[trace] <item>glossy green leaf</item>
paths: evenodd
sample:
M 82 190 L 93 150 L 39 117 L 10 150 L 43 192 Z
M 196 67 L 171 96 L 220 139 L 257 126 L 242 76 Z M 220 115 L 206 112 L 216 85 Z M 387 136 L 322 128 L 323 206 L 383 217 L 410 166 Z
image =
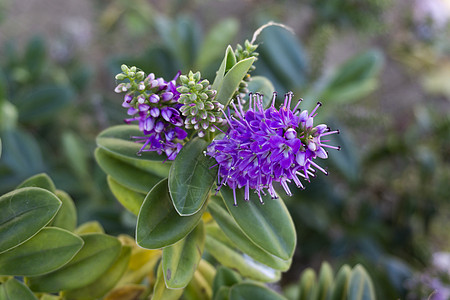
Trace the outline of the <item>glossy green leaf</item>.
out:
M 45 173 L 40 173 L 29 178 L 22 182 L 16 189 L 17 189 L 25 187 L 35 187 L 42 188 L 49 191 L 53 193 L 55 193 L 56 188 L 51 178 Z
M 217 270 L 216 275 L 214 279 L 213 286 L 213 293 L 215 294 L 219 293 L 219 290 L 223 287 L 230 287 L 242 281 L 242 277 L 239 274 L 232 270 L 226 267 L 222 266 L 220 266 Z
M 60 209 L 52 221 L 50 226 L 59 227 L 71 231 L 75 230 L 77 223 L 77 213 L 75 205 L 71 197 L 65 192 L 61 190 L 55 190 L 55 194 L 62 203 L 62 205 Z
M 110 127 L 101 132 L 96 139 L 97 146 L 108 152 L 114 157 L 135 167 L 156 175 L 160 177 L 166 177 L 170 168 L 171 162 L 166 160 L 165 155 L 159 155 L 153 151 L 148 151 L 137 154 L 143 145 L 142 143 L 137 143 L 132 137 L 138 137 L 142 136 L 142 133 L 137 125 L 119 125 Z
M 277 270 L 284 271 L 288 270 L 291 264 L 291 260 L 286 261 L 279 258 L 268 253 L 251 241 L 242 231 L 228 211 L 221 197 L 217 196 L 213 196 L 211 201 L 208 206 L 209 211 L 215 220 L 226 235 L 237 247 L 240 250 L 259 262 Z
M 96 233 L 105 233 L 104 229 L 101 224 L 97 221 L 89 221 L 82 224 L 78 227 L 75 229 L 75 233 L 81 235 L 81 234 Z
M 27 93 L 15 97 L 14 102 L 18 109 L 19 113 L 19 119 L 21 122 L 28 123 L 52 119 L 55 114 L 70 104 L 74 98 L 75 94 L 73 90 L 68 86 L 56 85 L 43 85 L 34 88 Z
M 251 80 L 248 84 L 248 90 L 253 93 L 259 93 L 263 95 L 264 95 L 263 100 L 263 107 L 268 108 L 272 103 L 273 94 L 276 90 L 272 83 L 268 78 L 261 76 L 253 76 L 252 75 Z
M 373 284 L 371 279 L 364 268 L 360 265 L 356 265 L 353 269 L 350 279 L 349 286 L 349 290 L 347 300 L 375 300 L 376 298 L 374 289 Z
M 134 214 L 138 215 L 141 206 L 145 198 L 145 194 L 134 191 L 117 182 L 115 179 L 108 175 L 107 178 L 108 185 L 111 191 L 118 201 L 127 209 Z
M 331 294 L 331 290 L 333 286 L 333 271 L 331 267 L 327 262 L 323 262 L 319 273 L 317 283 L 314 289 L 314 293 L 313 299 L 316 300 L 324 300 L 328 299 L 329 295 Z
M 230 45 L 226 48 L 225 55 L 220 66 L 218 70 L 214 81 L 212 85 L 212 89 L 217 90 L 219 89 L 223 82 L 224 77 L 227 70 L 228 71 L 233 66 L 236 64 L 236 58 L 234 54 L 234 52 L 231 46 Z
M 311 300 L 313 295 L 314 290 L 316 283 L 316 275 L 313 269 L 309 268 L 307 268 L 302 272 L 299 283 L 299 296 L 298 300 Z
M 272 290 L 262 285 L 254 283 L 245 282 L 239 283 L 231 287 L 230 292 L 230 299 L 237 300 L 246 300 L 250 299 L 267 300 L 286 300 L 286 298 Z
M 205 69 L 207 67 L 222 55 L 223 51 L 236 35 L 239 28 L 239 22 L 235 19 L 229 18 L 219 22 L 213 26 L 206 36 L 203 42 L 198 55 L 196 66 L 201 70 Z
M 101 298 L 105 295 L 114 287 L 126 270 L 130 259 L 132 247 L 128 246 L 122 246 L 119 256 L 112 266 L 100 277 L 97 280 L 90 284 L 82 287 L 78 289 L 70 290 L 62 294 L 67 300 L 76 300 L 81 299 L 88 300 L 92 299 L 93 300 Z
M 241 229 L 247 236 L 251 240 L 257 245 L 269 253 L 284 260 L 289 260 L 292 256 L 294 252 L 296 244 L 296 234 L 294 225 L 290 215 L 282 199 L 271 199 L 270 195 L 261 196 L 264 203 L 262 206 L 259 198 L 256 193 L 250 193 L 250 201 L 244 201 L 244 193 L 242 189 L 236 189 L 236 198 L 239 203 L 237 207 L 233 206 L 234 201 L 233 192 L 229 187 L 222 187 L 220 191 L 227 209 Z
M 6 194 L 0 197 L 0 253 L 1 253 L 24 242 L 36 234 L 42 228 L 48 224 L 57 212 L 61 205 L 61 201 L 52 193 L 41 188 L 31 187 L 26 187 Z
M 188 216 L 196 213 L 201 209 L 208 197 L 211 188 L 216 178 L 217 171 L 217 167 L 211 168 L 217 162 L 203 153 L 208 144 L 204 139 L 196 138 L 185 144 L 173 163 L 169 173 L 168 181 L 169 193 L 176 211 L 182 216 Z
M 242 60 L 237 63 L 228 71 L 224 77 L 221 85 L 218 90 L 215 100 L 224 105 L 227 106 L 233 95 L 237 89 L 240 83 L 254 62 L 256 58 L 255 57 L 252 57 Z
M 0 285 L 0 300 L 38 300 L 38 299 L 30 290 L 27 286 L 17 280 L 13 278 L 12 278 L 7 281 L 1 284 Z
M 220 263 L 225 266 L 238 271 L 243 276 L 256 280 L 267 282 L 273 282 L 279 280 L 280 276 L 280 272 L 257 262 L 248 256 L 239 252 L 232 244 L 218 227 L 214 228 L 213 226 L 207 226 L 207 234 L 205 243 L 205 247 L 209 254 L 210 254 Z
M 193 230 L 200 220 L 203 213 L 206 209 L 206 205 L 199 211 L 195 214 L 190 216 L 180 216 L 176 211 L 169 196 L 168 185 L 168 180 L 164 179 L 154 186 L 151 191 L 147 194 L 138 216 L 136 231 L 136 240 L 138 245 L 144 248 L 151 249 L 157 249 L 171 245 L 182 239 Z
M 97 148 L 94 153 L 96 158 L 97 162 L 104 172 L 114 178 L 116 181 L 130 189 L 142 193 L 146 193 L 157 183 L 162 179 L 155 175 L 149 173 L 143 170 L 126 163 L 112 156 L 106 151 L 101 148 Z
M 81 238 L 63 229 L 52 227 L 47 227 L 38 232 L 35 236 L 24 243 L 10 250 L 0 254 L 0 274 L 5 275 L 35 276 L 48 273 L 58 269 L 70 261 L 82 247 L 84 243 Z
M 200 261 L 203 251 L 205 239 L 205 229 L 202 221 L 200 221 L 196 228 L 184 238 L 176 243 L 163 249 L 162 261 L 162 265 L 166 286 L 173 289 L 182 288 L 186 287 L 192 278 Z
M 80 236 L 84 242 L 84 246 L 71 261 L 61 268 L 51 273 L 45 275 L 32 277 L 28 278 L 29 287 L 36 292 L 47 292 L 51 293 L 66 290 L 76 289 L 91 284 L 101 276 L 111 267 L 118 257 L 121 251 L 121 244 L 116 238 L 103 234 L 93 233 Z
M 338 272 L 334 281 L 334 283 L 331 295 L 331 300 L 346 300 L 347 298 L 349 281 L 350 281 L 351 272 L 351 268 L 347 265 L 343 265 Z
M 167 288 L 165 283 L 164 276 L 162 269 L 162 265 L 160 264 L 158 268 L 156 281 L 153 290 L 152 300 L 176 300 L 180 298 L 183 293 L 183 289 L 171 289 Z

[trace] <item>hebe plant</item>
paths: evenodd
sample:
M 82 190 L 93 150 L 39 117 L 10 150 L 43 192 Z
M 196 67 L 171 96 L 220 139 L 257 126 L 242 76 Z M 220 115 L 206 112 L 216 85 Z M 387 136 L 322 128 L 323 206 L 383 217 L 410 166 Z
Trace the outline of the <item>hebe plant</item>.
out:
M 290 196 L 290 182 L 303 189 L 303 182 L 316 176 L 316 170 L 327 173 L 315 160 L 328 158 L 326 148 L 340 149 L 327 143 L 326 136 L 338 133 L 323 124 L 313 125 L 320 103 L 310 112 L 299 109 L 299 102 L 293 103 L 293 93 L 287 93 L 281 106 L 276 108 L 277 93 L 265 96 L 254 90 L 245 100 L 243 94 L 256 58 L 254 40 L 235 51 L 229 46 L 212 85 L 197 72 L 178 74 L 169 82 L 151 73 L 147 75 L 136 67 L 122 66 L 122 72 L 116 76 L 118 93 L 124 93 L 123 105 L 131 117 L 124 121 L 135 124 L 113 126 L 100 133 L 97 138 L 96 160 L 106 174 L 110 189 L 122 205 L 137 217 L 135 238 L 123 235 L 117 238 L 104 234 L 98 223 L 87 223 L 75 229 L 76 217 L 73 203 L 66 194 L 55 189 L 51 180 L 45 175 L 39 175 L 26 181 L 14 191 L 0 197 L 0 275 L 6 275 L 0 287 L 0 295 L 23 295 L 21 299 L 68 299 L 129 299 L 179 299 L 285 299 L 261 283 L 279 281 L 282 272 L 289 269 L 297 242 L 293 221 L 277 190 L 281 188 Z M 23 283 L 10 276 L 24 276 Z M 263 78 L 260 83 L 271 82 Z

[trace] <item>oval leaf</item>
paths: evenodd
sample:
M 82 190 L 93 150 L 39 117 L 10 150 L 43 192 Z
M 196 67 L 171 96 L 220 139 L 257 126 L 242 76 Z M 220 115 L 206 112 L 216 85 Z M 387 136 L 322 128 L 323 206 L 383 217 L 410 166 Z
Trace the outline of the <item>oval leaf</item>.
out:
M 162 177 L 166 177 L 170 167 L 170 161 L 162 162 L 166 160 L 165 156 L 160 155 L 153 151 L 143 152 L 141 154 L 137 155 L 142 146 L 142 143 L 137 143 L 131 138 L 136 136 L 140 137 L 144 135 L 139 129 L 138 125 L 117 125 L 109 128 L 101 132 L 96 139 L 97 145 L 114 157 L 122 160 L 136 167 L 159 176 Z
M 292 256 L 294 252 L 296 244 L 296 234 L 294 224 L 288 211 L 281 198 L 273 200 L 268 194 L 262 197 L 264 204 L 262 205 L 258 197 L 255 193 L 250 193 L 250 201 L 246 202 L 242 201 L 237 207 L 233 206 L 234 200 L 233 191 L 227 187 L 222 187 L 220 191 L 226 206 L 228 210 L 245 235 L 257 245 L 269 253 L 284 260 L 289 260 Z M 244 199 L 244 192 L 240 189 L 236 189 L 236 199 Z
M 56 188 L 53 182 L 50 177 L 46 174 L 45 173 L 41 173 L 31 177 L 27 179 L 19 185 L 16 189 L 17 189 L 25 187 L 37 187 L 42 188 L 49 191 L 53 193 L 55 193 Z
M 292 260 L 283 260 L 266 252 L 255 244 L 244 234 L 228 211 L 221 197 L 213 196 L 211 201 L 208 206 L 208 210 L 228 238 L 242 251 L 257 261 L 277 270 L 284 271 L 288 270 Z
M 206 204 L 199 212 L 190 216 L 180 216 L 175 209 L 170 198 L 168 188 L 168 180 L 164 179 L 154 186 L 152 190 L 148 193 L 140 210 L 138 217 L 136 231 L 136 240 L 138 245 L 144 248 L 151 249 L 157 249 L 171 245 L 182 239 L 193 230 L 200 220 L 203 213 L 206 209 Z
M 106 151 L 101 148 L 97 148 L 95 151 L 95 157 L 99 165 L 105 173 L 113 177 L 116 181 L 130 189 L 142 193 L 146 193 L 157 183 L 162 179 L 155 175 L 149 173 L 143 170 L 126 163 L 112 156 Z
M 31 292 L 27 286 L 17 280 L 13 278 L 10 279 L 4 283 L 0 284 L 0 300 L 14 300 L 18 299 L 23 300 L 38 300 L 38 298 Z
M 130 259 L 132 247 L 128 246 L 123 246 L 119 255 L 119 256 L 112 266 L 98 279 L 92 283 L 87 286 L 81 288 L 68 291 L 62 294 L 65 298 L 70 300 L 72 299 L 76 300 L 77 299 L 92 300 L 101 298 L 111 290 L 116 284 L 124 273 L 127 268 Z
M 217 167 L 211 168 L 216 162 L 203 154 L 203 152 L 207 146 L 207 142 L 199 138 L 195 138 L 187 143 L 181 150 L 177 156 L 170 170 L 168 179 L 169 191 L 173 204 L 177 212 L 182 216 L 189 216 L 199 211 L 208 197 L 211 188 L 215 180 L 217 172 Z
M 331 300 L 345 300 L 347 299 L 348 289 L 348 285 L 350 280 L 351 272 L 351 268 L 347 265 L 343 265 L 340 269 L 336 276 L 334 283 L 333 288 L 331 295 Z
M 80 236 L 84 242 L 84 246 L 70 262 L 56 271 L 45 275 L 28 278 L 29 287 L 36 292 L 46 292 L 50 293 L 79 288 L 92 283 L 105 273 L 111 266 L 120 254 L 121 248 L 121 244 L 116 238 L 102 234 L 94 233 Z
M 202 221 L 201 221 L 194 230 L 184 238 L 176 243 L 163 249 L 162 265 L 166 286 L 173 289 L 182 288 L 186 287 L 192 278 L 196 270 L 203 253 L 205 238 L 205 229 Z
M 299 283 L 299 300 L 308 300 L 312 299 L 312 297 L 316 283 L 316 275 L 313 269 L 310 268 L 306 268 L 302 273 Z
M 115 179 L 108 175 L 107 178 L 108 185 L 111 191 L 118 201 L 127 209 L 134 214 L 138 215 L 141 206 L 145 198 L 145 194 L 134 191 L 117 182 Z
M 376 300 L 373 284 L 369 276 L 364 268 L 360 265 L 356 265 L 352 271 L 349 284 L 349 291 L 347 299 L 350 300 Z
M 280 276 L 280 272 L 266 266 L 255 261 L 249 257 L 241 253 L 234 248 L 231 243 L 223 234 L 218 227 L 207 226 L 207 233 L 205 244 L 206 250 L 220 263 L 225 266 L 238 271 L 243 276 L 256 280 L 267 282 L 273 282 L 279 280 Z
M 75 205 L 71 197 L 65 192 L 61 190 L 55 190 L 55 194 L 62 203 L 62 205 L 60 209 L 52 221 L 50 226 L 59 227 L 71 231 L 75 230 L 77 223 L 77 213 Z
M 156 281 L 153 290 L 153 295 L 151 299 L 154 300 L 175 300 L 180 298 L 183 293 L 183 289 L 168 289 L 165 284 L 164 275 L 162 269 L 162 265 L 160 264 L 158 268 Z
M 319 273 L 317 284 L 314 289 L 314 295 L 313 299 L 322 300 L 327 300 L 331 292 L 333 281 L 333 272 L 331 267 L 327 262 L 323 262 Z
M 255 299 L 262 300 L 286 300 L 286 298 L 272 290 L 262 285 L 254 283 L 240 283 L 231 287 L 230 292 L 230 298 L 228 299 L 239 300 Z
M 215 100 L 222 104 L 226 107 L 231 99 L 231 98 L 237 89 L 240 83 L 254 62 L 256 58 L 254 57 L 250 57 L 240 61 L 236 64 L 228 71 L 224 77 L 221 85 L 218 90 Z
M 0 197 L 0 253 L 1 253 L 24 242 L 36 234 L 42 228 L 48 224 L 57 212 L 61 205 L 61 201 L 56 196 L 50 192 L 41 188 L 31 187 L 25 187 L 6 194 Z
M 82 239 L 68 231 L 58 228 L 44 228 L 33 237 L 24 243 L 4 253 L 0 254 L 0 274 L 5 275 L 35 276 L 51 272 L 63 266 L 71 260 L 82 247 L 84 243 Z
M 97 221 L 90 221 L 82 224 L 78 227 L 75 229 L 75 233 L 81 235 L 81 234 L 96 233 L 103 233 L 105 232 L 104 229 L 101 224 Z
M 218 293 L 222 286 L 223 287 L 230 287 L 242 281 L 242 277 L 239 274 L 228 268 L 223 266 L 220 266 L 217 270 L 216 275 L 214 279 L 213 286 L 213 292 L 214 294 Z

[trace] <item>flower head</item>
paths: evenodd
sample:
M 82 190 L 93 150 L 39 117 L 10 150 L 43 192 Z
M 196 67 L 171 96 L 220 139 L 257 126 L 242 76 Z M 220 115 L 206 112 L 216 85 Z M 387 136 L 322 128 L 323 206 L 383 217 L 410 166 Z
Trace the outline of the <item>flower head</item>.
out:
M 118 93 L 126 92 L 122 106 L 128 109 L 127 114 L 133 117 L 123 120 L 127 123 L 138 120 L 139 128 L 145 136 L 135 137 L 137 141 L 144 144 L 138 153 L 148 151 L 155 151 L 159 154 L 165 153 L 169 160 L 173 160 L 182 148 L 182 141 L 187 137 L 187 132 L 180 128 L 184 125 L 184 121 L 179 110 L 181 106 L 178 102 L 180 94 L 177 90 L 176 81 L 179 75 L 178 73 L 173 80 L 167 82 L 162 78 L 158 78 L 152 73 L 147 76 L 141 71 L 137 71 L 135 67 L 129 68 L 123 64 L 122 69 L 123 73 L 119 74 L 115 77 L 119 80 L 129 79 L 129 82 L 121 83 L 114 89 Z
M 224 115 L 229 125 L 229 129 L 223 138 L 214 140 L 207 149 L 206 154 L 215 158 L 219 167 L 218 190 L 223 185 L 227 185 L 234 190 L 238 188 L 245 188 L 245 201 L 249 200 L 250 189 L 254 190 L 260 197 L 267 191 L 273 198 L 277 198 L 273 183 L 278 182 L 289 196 L 291 193 L 288 183 L 292 181 L 300 188 L 305 188 L 299 178 L 309 181 L 311 177 L 315 177 L 316 169 L 326 174 L 326 170 L 321 167 L 315 162 L 316 157 L 324 159 L 328 157 L 326 148 L 339 149 L 339 147 L 328 145 L 324 137 L 340 131 L 332 131 L 324 124 L 314 126 L 313 121 L 320 103 L 310 113 L 298 109 L 299 103 L 291 110 L 292 93 L 286 94 L 284 104 L 277 110 L 275 106 L 276 93 L 274 93 L 272 104 L 268 109 L 263 109 L 263 96 L 259 94 L 250 94 L 249 108 L 245 111 L 239 97 L 237 99 L 238 105 L 231 103 L 236 115 Z M 233 204 L 237 204 L 236 198 Z
M 185 128 L 197 130 L 200 137 L 204 136 L 207 131 L 214 132 L 217 125 L 222 125 L 223 121 L 222 114 L 219 109 L 223 109 L 223 105 L 213 99 L 216 94 L 216 90 L 212 90 L 208 80 L 204 79 L 202 81 L 200 72 L 193 73 L 192 71 L 187 75 L 180 75 L 181 86 L 177 88 L 177 92 L 181 93 L 178 101 L 183 105 L 180 109 L 181 113 L 186 117 L 185 122 Z

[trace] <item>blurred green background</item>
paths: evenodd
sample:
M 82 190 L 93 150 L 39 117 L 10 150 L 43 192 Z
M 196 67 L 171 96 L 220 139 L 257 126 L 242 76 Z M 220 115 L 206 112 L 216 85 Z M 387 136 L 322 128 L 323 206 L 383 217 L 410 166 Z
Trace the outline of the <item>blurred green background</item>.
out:
M 114 75 L 119 72 L 122 62 L 169 79 L 178 71 L 201 71 L 203 76 L 212 81 L 228 44 L 242 43 L 261 25 L 271 20 L 285 24 L 293 29 L 295 35 L 279 27 L 267 28 L 257 39 L 259 56 L 254 74 L 269 77 L 280 96 L 289 91 L 304 99 L 303 108 L 311 109 L 319 99 L 324 104 L 319 111 L 320 120 L 342 131 L 334 143 L 342 146 L 341 152 L 331 152 L 327 165 L 331 175 L 315 178 L 305 191 L 296 191 L 293 197 L 285 198 L 297 228 L 298 244 L 292 269 L 284 275 L 278 287 L 288 292 L 306 266 L 318 269 L 322 261 L 327 260 L 336 268 L 344 263 L 363 263 L 373 278 L 379 299 L 425 299 L 434 290 L 450 290 L 450 275 L 433 266 L 433 254 L 450 252 L 450 127 L 450 0 L 391 1 L 387 0 L 313 0 L 293 1 L 217 0 L 163 1 L 131 0 L 0 0 L 0 194 L 6 193 L 32 174 L 47 172 L 59 187 L 73 195 L 79 211 L 79 222 L 96 219 L 101 222 L 109 233 L 134 233 L 135 219 L 120 206 L 108 189 L 105 176 L 93 159 L 96 135 L 106 127 L 121 123 L 126 114 L 121 107 L 122 98 L 113 92 L 115 84 Z M 442 286 L 432 286 L 433 279 L 437 279 Z

